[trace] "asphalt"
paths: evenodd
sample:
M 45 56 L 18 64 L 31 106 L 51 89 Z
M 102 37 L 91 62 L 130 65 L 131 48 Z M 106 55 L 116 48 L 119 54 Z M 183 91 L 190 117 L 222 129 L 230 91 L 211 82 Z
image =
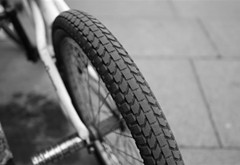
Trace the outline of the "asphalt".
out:
M 149 83 L 161 105 L 181 149 L 186 165 L 237 165 L 240 161 L 240 73 L 240 1 L 234 0 L 151 0 L 147 1 L 135 0 L 104 0 L 100 1 L 94 0 L 67 0 L 71 8 L 85 11 L 97 17 L 116 36 L 132 57 Z M 65 129 L 66 125 L 58 120 L 51 120 L 51 116 L 58 115 L 62 122 L 64 118 L 58 111 L 59 107 L 55 101 L 55 94 L 48 77 L 40 63 L 36 64 L 26 61 L 23 51 L 11 42 L 1 31 L 0 33 L 0 115 L 2 126 L 6 125 L 10 143 L 17 148 L 15 152 L 20 153 L 24 150 L 26 154 L 33 150 L 39 149 L 39 147 L 32 147 L 27 142 L 45 145 L 60 137 L 65 133 L 69 133 L 69 129 Z M 30 124 L 18 116 L 18 112 L 32 120 Z M 71 160 L 84 159 L 84 155 L 77 158 Z M 51 127 L 47 125 L 47 121 L 53 123 Z M 82 162 L 86 164 L 90 160 L 94 159 L 88 159 Z M 18 159 L 26 159 L 19 155 Z M 38 109 L 34 114 L 33 109 Z M 47 138 L 47 142 L 42 141 Z

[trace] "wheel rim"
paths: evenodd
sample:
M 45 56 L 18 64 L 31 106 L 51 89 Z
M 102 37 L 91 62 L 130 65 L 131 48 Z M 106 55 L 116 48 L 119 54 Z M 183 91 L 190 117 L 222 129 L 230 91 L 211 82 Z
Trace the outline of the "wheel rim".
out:
M 143 160 L 140 155 L 133 138 L 125 123 L 117 110 L 117 107 L 109 92 L 105 86 L 102 80 L 94 69 L 91 63 L 83 51 L 73 39 L 65 37 L 60 45 L 60 51 L 62 58 L 62 67 L 60 63 L 59 68 L 64 81 L 67 85 L 68 90 L 70 90 L 70 94 L 73 99 L 73 103 L 79 114 L 81 118 L 87 126 L 93 126 L 96 130 L 100 132 L 100 126 L 103 121 L 111 117 L 116 117 L 121 124 L 121 128 L 113 131 L 100 139 L 101 143 L 101 148 L 104 150 L 100 150 L 98 145 L 94 145 L 97 147 L 96 151 L 101 152 L 97 154 L 104 154 L 108 156 L 108 163 L 105 159 L 105 164 L 135 164 L 143 164 Z M 119 162 L 117 162 L 113 159 L 117 158 Z

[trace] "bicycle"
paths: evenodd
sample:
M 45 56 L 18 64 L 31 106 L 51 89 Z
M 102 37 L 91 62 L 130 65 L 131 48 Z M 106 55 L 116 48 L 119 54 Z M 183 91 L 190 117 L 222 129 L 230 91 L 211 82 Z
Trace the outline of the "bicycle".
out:
M 59 103 L 63 112 L 72 124 L 76 130 L 76 134 L 70 136 L 60 142 L 37 154 L 30 159 L 33 165 L 48 164 L 62 159 L 67 155 L 79 149 L 86 148 L 97 155 L 97 157 L 101 163 L 106 165 L 121 164 L 139 164 L 152 165 L 156 164 L 167 165 L 184 164 L 182 157 L 174 137 L 170 129 L 166 119 L 158 103 L 149 86 L 134 62 L 123 47 L 107 28 L 93 16 L 81 11 L 70 9 L 63 0 L 23 0 L 12 3 L 6 0 L 0 0 L 1 4 L 4 10 L 0 16 L 0 25 L 7 35 L 18 44 L 25 49 L 27 57 L 31 62 L 42 61 L 59 98 Z M 36 42 L 30 39 L 26 29 L 21 22 L 21 13 L 25 13 L 33 23 L 36 36 Z

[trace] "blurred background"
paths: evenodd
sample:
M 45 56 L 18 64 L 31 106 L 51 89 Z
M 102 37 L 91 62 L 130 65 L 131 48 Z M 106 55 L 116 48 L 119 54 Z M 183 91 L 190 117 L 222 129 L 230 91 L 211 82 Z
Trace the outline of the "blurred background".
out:
M 181 149 L 186 165 L 237 165 L 240 161 L 240 63 L 240 0 L 117 0 L 66 0 L 71 8 L 82 10 L 98 18 L 119 40 L 132 57 L 149 83 L 163 109 Z M 32 151 L 37 150 L 72 132 L 71 126 L 66 124 L 65 119 L 59 110 L 54 91 L 41 63 L 34 64 L 27 61 L 23 51 L 19 48 L 0 30 L 0 120 L 6 132 L 11 147 L 19 162 L 25 162 L 26 158 Z M 77 162 L 80 158 L 83 164 L 96 164 L 95 159 L 86 159 L 87 152 L 73 156 L 66 161 Z

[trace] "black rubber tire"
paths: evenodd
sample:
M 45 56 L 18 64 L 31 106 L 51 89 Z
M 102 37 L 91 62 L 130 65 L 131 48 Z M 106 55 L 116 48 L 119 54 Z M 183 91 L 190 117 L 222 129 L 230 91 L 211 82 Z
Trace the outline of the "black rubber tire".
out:
M 86 13 L 75 10 L 72 10 L 61 13 L 55 20 L 52 29 L 52 35 L 54 48 L 56 55 L 56 62 L 59 69 L 61 69 L 61 65 L 60 46 L 61 41 L 67 36 L 75 40 L 79 45 L 87 56 L 105 84 L 127 124 L 130 131 L 139 149 L 145 165 L 180 165 L 184 164 L 182 157 L 174 137 L 166 119 L 156 99 L 142 75 L 137 67 L 124 49 L 114 36 L 109 31 L 109 30 L 95 18 Z M 62 31 L 62 34 L 57 32 Z

